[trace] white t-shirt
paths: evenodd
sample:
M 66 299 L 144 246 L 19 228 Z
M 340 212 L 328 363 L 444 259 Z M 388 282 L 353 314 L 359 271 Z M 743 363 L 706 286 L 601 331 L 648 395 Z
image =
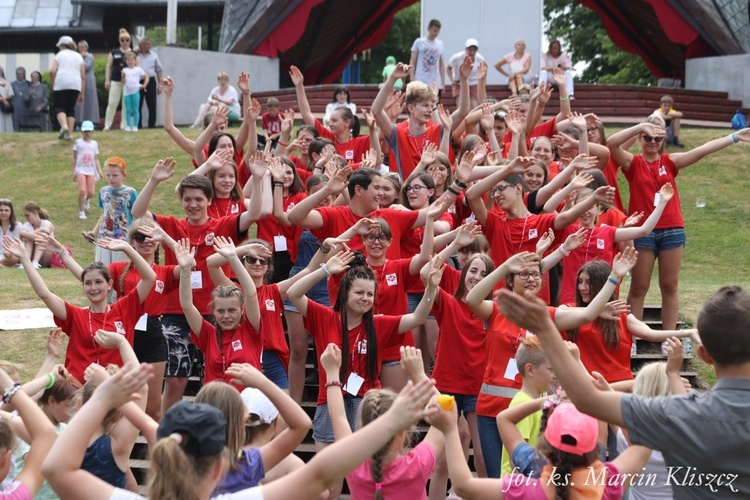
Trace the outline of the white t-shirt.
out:
M 415 39 L 410 51 L 416 53 L 417 57 L 415 65 L 415 80 L 422 82 L 429 86 L 429 83 L 436 82 L 442 89 L 440 71 L 440 61 L 442 60 L 443 48 L 443 42 L 437 39 L 430 41 L 425 37 Z
M 210 93 L 207 100 L 212 101 L 214 100 L 212 96 L 215 95 L 224 101 L 231 100 L 231 104 L 226 107 L 230 108 L 240 114 L 240 110 L 238 96 L 236 89 L 233 86 L 229 85 L 223 95 L 220 91 L 220 87 L 218 86 L 213 88 Z
M 0 228 L 0 256 L 1 258 L 4 251 L 4 247 L 3 240 L 2 236 L 5 235 L 9 236 L 13 238 L 20 238 L 21 231 L 23 227 L 23 224 L 17 221 L 14 229 L 6 231 Z
M 74 174 L 79 175 L 77 174 L 96 176 L 96 156 L 99 155 L 98 145 L 96 141 L 85 142 L 81 137 L 74 144 L 73 149 L 77 154 L 76 164 Z
M 138 66 L 134 66 L 133 68 L 128 67 L 122 68 L 123 86 L 123 91 L 124 95 L 131 95 L 140 92 L 140 79 L 146 77 L 146 74 L 142 68 Z
M 50 221 L 45 219 L 40 219 L 40 229 L 49 227 L 53 229 L 49 234 L 54 237 L 54 226 Z M 36 231 L 30 223 L 27 222 L 22 225 L 24 231 L 31 232 Z
M 82 86 L 81 73 L 81 69 L 84 65 L 83 57 L 77 52 L 69 49 L 65 49 L 58 52 L 55 56 L 58 66 L 58 70 L 54 82 L 53 91 L 68 90 L 75 90 L 80 91 Z
M 262 486 L 258 486 L 230 494 L 223 494 L 218 496 L 212 497 L 212 500 L 263 500 Z M 109 500 L 141 500 L 145 497 L 133 492 L 118 488 L 115 488 Z
M 453 82 L 458 82 L 460 78 L 458 69 L 466 55 L 466 51 L 460 51 L 452 56 L 449 61 Z M 481 54 L 476 52 L 474 61 L 471 72 L 469 76 L 469 85 L 478 85 L 478 73 L 477 69 L 479 64 L 485 61 L 485 59 Z

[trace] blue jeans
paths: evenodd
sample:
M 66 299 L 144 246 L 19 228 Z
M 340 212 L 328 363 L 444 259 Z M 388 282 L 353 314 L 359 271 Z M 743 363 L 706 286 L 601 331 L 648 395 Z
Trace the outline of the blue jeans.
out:
M 479 437 L 488 477 L 491 478 L 500 478 L 501 466 L 502 443 L 497 426 L 496 419 L 480 415 L 477 415 L 477 422 Z
M 287 373 L 278 355 L 275 351 L 264 350 L 262 354 L 262 371 L 265 376 L 281 389 L 289 389 Z
M 130 126 L 137 127 L 140 119 L 140 93 L 136 91 L 136 93 L 124 96 L 126 124 L 129 128 Z

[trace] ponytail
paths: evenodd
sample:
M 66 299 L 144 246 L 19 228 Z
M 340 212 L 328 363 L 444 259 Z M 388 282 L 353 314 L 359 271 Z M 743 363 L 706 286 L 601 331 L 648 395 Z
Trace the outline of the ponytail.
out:
M 177 440 L 171 437 L 167 437 L 158 441 L 151 452 L 151 464 L 147 486 L 148 498 L 152 500 L 162 500 L 178 498 L 182 500 L 200 500 L 199 492 L 202 481 L 211 470 L 217 460 L 221 459 L 222 454 L 205 457 L 193 457 L 186 454 Z M 187 435 L 181 434 L 183 441 L 191 438 Z
M 363 427 L 380 417 L 390 409 L 397 395 L 394 391 L 387 389 L 380 390 L 371 390 L 367 392 L 360 405 L 360 416 L 361 426 Z M 391 448 L 394 441 L 398 436 L 392 439 L 372 456 L 370 460 L 370 472 L 375 485 L 374 500 L 383 500 L 381 485 L 383 478 L 384 460 Z

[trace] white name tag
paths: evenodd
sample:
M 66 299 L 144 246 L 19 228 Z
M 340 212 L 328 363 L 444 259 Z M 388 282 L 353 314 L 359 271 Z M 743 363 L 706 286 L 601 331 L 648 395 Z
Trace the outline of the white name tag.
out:
M 190 279 L 191 289 L 202 289 L 202 275 L 201 271 L 191 271 L 190 275 Z
M 507 366 L 505 371 L 504 378 L 515 381 L 517 375 L 521 372 L 519 372 L 515 358 L 511 358 L 508 362 Z
M 147 325 L 148 315 L 144 313 L 139 319 L 135 326 L 135 330 L 144 332 L 147 331 Z
M 358 394 L 364 382 L 364 378 L 363 378 L 354 372 L 351 372 L 343 389 L 345 391 L 354 396 Z
M 286 237 L 285 237 L 281 235 L 276 235 L 278 236 L 274 236 L 274 247 L 276 252 L 280 252 L 287 251 L 287 242 Z

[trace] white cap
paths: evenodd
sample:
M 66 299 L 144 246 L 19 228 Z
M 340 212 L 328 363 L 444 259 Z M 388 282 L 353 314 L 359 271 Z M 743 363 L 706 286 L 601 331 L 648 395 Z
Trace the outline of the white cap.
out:
M 245 388 L 241 393 L 241 397 L 249 414 L 256 415 L 260 418 L 257 421 L 249 422 L 249 425 L 270 424 L 278 417 L 279 413 L 277 409 L 264 393 L 256 388 Z
M 466 41 L 465 48 L 473 47 L 477 47 L 478 49 L 478 42 L 476 39 L 472 38 L 471 38 Z
M 89 120 L 85 120 L 81 125 L 80 129 L 82 132 L 89 131 L 94 131 L 95 128 L 93 122 Z
M 73 43 L 74 41 L 72 37 L 65 35 L 67 36 L 61 36 L 58 41 L 56 45 L 58 47 L 62 46 L 60 45 L 64 45 L 66 46 Z

